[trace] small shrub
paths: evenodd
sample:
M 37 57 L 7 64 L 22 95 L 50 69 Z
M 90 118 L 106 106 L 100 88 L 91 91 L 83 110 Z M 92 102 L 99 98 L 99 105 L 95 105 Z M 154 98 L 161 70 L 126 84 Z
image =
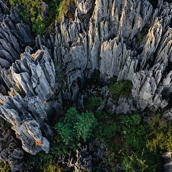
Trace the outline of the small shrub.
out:
M 73 136 L 72 138 L 73 132 L 71 128 L 68 124 L 60 123 L 59 122 L 56 126 L 57 131 L 60 137 L 64 144 L 65 143 L 67 145 L 73 141 Z
M 95 96 L 89 96 L 86 102 L 86 108 L 89 112 L 93 112 L 97 110 L 97 108 L 103 104 L 103 101 L 101 97 Z
M 65 0 L 61 1 L 61 2 L 58 9 L 58 13 L 57 17 L 56 17 L 58 21 L 60 21 L 62 17 L 63 16 L 67 14 L 69 6 L 76 1 L 74 0 Z
M 85 142 L 89 139 L 96 124 L 96 119 L 93 114 L 94 113 L 87 113 L 89 112 L 83 113 L 78 113 L 75 108 L 70 108 L 67 112 L 67 113 L 65 117 L 62 122 L 57 123 L 56 127 L 55 128 L 59 135 L 61 139 L 64 143 L 68 145 L 69 143 L 72 144 L 72 141 L 78 141 L 78 142 L 83 140 Z
M 79 139 L 83 139 L 85 143 L 88 140 L 92 134 L 92 130 L 95 128 L 96 124 L 96 119 L 93 114 L 94 113 L 90 113 L 86 112 L 87 113 L 82 113 L 79 117 L 78 115 L 78 119 L 75 125 L 74 126 L 75 131 L 76 129 L 76 133 L 79 141 Z
M 113 138 L 118 130 L 118 128 L 117 124 L 113 124 L 105 125 L 101 124 L 101 126 L 98 132 L 97 136 L 98 138 L 102 138 L 107 142 L 111 141 L 111 138 Z
M 150 118 L 149 123 L 149 133 L 148 138 L 147 147 L 150 151 L 154 151 L 155 152 L 159 149 L 165 151 L 171 151 L 172 149 L 172 137 L 171 132 L 172 134 L 172 128 L 171 121 L 167 121 L 161 117 L 161 114 L 157 114 Z
M 141 116 L 137 114 L 133 114 L 135 115 L 122 115 L 119 117 L 121 124 L 127 127 L 138 125 L 141 123 Z
M 112 98 L 116 100 L 117 99 L 121 96 L 129 96 L 131 94 L 132 84 L 130 81 L 120 81 L 116 82 L 114 84 L 110 84 L 109 87 L 109 91 Z
M 139 157 L 139 155 L 138 155 L 134 153 L 135 154 L 129 155 L 131 156 L 124 157 L 123 162 L 122 160 L 122 165 L 125 171 L 126 172 L 135 172 L 139 171 L 140 172 L 145 172 L 143 171 L 147 170 L 148 166 L 146 163 L 146 160 L 143 159 L 143 157 Z
M 62 170 L 59 166 L 52 164 L 48 164 L 48 166 L 46 166 L 43 170 L 43 172 L 62 172 Z

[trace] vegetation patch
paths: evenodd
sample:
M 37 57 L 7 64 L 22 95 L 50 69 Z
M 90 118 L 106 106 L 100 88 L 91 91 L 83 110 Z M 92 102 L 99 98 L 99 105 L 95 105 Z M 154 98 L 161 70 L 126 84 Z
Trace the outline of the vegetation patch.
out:
M 36 157 L 32 158 L 31 162 L 34 163 L 33 167 L 43 171 L 48 168 L 62 170 L 58 161 L 58 157 L 68 155 L 69 151 L 74 153 L 78 148 L 78 145 L 88 144 L 93 140 L 98 140 L 104 143 L 107 147 L 104 160 L 100 161 L 93 157 L 93 169 L 103 169 L 104 167 L 110 171 L 117 170 L 122 170 L 128 172 L 154 172 L 163 171 L 162 167 L 162 160 L 161 155 L 165 152 L 171 150 L 172 137 L 171 136 L 172 127 L 171 123 L 163 119 L 159 113 L 149 118 L 148 122 L 144 122 L 142 116 L 138 113 L 127 115 L 119 115 L 109 114 L 103 111 L 90 112 L 80 113 L 74 108 L 70 108 L 66 113 L 65 117 L 61 118 L 59 122 L 54 126 L 55 133 L 54 137 L 52 141 L 51 149 L 49 154 L 39 153 Z
M 123 81 L 113 82 L 109 85 L 109 90 L 111 97 L 115 100 L 122 96 L 130 96 L 132 87 L 132 85 L 131 81 L 126 81 L 127 80 Z
M 79 143 L 83 143 L 84 144 L 92 137 L 93 131 L 97 125 L 97 121 L 93 113 L 88 112 L 84 113 L 80 113 L 74 108 L 69 108 L 64 118 L 60 118 L 62 119 L 55 125 L 54 130 L 54 136 L 52 142 L 51 140 L 52 145 L 51 146 L 50 153 L 48 154 L 42 153 L 42 152 L 37 155 L 34 157 L 30 157 L 28 163 L 29 170 L 33 169 L 37 171 L 46 171 L 47 168 L 61 170 L 61 169 L 58 165 L 58 158 L 62 156 L 68 156 L 69 152 L 75 152 L 78 147 Z
M 103 121 L 100 117 L 99 120 L 99 127 L 96 132 L 96 137 L 103 140 L 108 146 L 106 164 L 105 166 L 110 167 L 109 169 L 112 170 L 114 166 L 117 167 L 120 163 L 120 168 L 125 171 L 129 172 L 144 171 L 148 172 L 157 171 L 162 171 L 162 162 L 161 155 L 160 151 L 161 143 L 159 142 L 156 148 L 155 147 L 153 152 L 151 146 L 152 139 L 157 138 L 155 137 L 150 138 L 150 134 L 155 126 L 151 129 L 150 123 L 143 122 L 142 118 L 139 114 L 125 115 L 114 116 L 103 113 L 103 116 L 106 116 Z M 164 138 L 165 141 L 168 138 Z M 150 119 L 151 121 L 155 119 Z
M 141 31 L 137 33 L 136 37 L 136 41 L 139 43 L 144 39 L 147 34 L 148 34 L 149 28 L 150 27 L 147 26 L 143 27 L 143 29 Z
M 67 110 L 65 116 L 61 117 L 54 127 L 54 135 L 52 140 L 50 140 L 51 146 L 48 155 L 42 152 L 35 156 L 28 156 L 26 171 L 44 171 L 48 172 L 55 171 L 64 171 L 65 167 L 60 163 L 59 159 L 63 157 L 66 159 L 71 158 L 75 159 L 76 150 L 79 150 L 80 145 L 83 146 L 92 144 L 94 140 L 99 142 L 97 143 L 102 143 L 106 146 L 106 150 L 104 153 L 104 158 L 100 160 L 93 156 L 96 154 L 92 152 L 88 152 L 92 157 L 93 171 L 107 169 L 108 171 L 145 172 L 159 172 L 163 171 L 163 161 L 161 155 L 167 151 L 171 151 L 172 147 L 172 138 L 171 134 L 172 130 L 172 122 L 164 120 L 159 112 L 153 116 L 149 117 L 147 121 L 143 120 L 143 115 L 136 113 L 125 115 L 120 115 L 110 114 L 103 110 L 97 110 L 103 103 L 103 99 L 96 93 L 88 97 L 85 107 L 86 107 L 84 112 L 79 112 L 76 108 L 72 107 Z M 132 85 L 130 81 L 120 81 L 118 82 L 114 79 L 112 79 L 109 85 L 109 90 L 112 97 L 116 99 L 123 95 L 127 96 L 130 95 Z M 4 164 L 0 164 L 4 169 Z
M 92 130 L 95 128 L 96 124 L 96 118 L 95 118 L 93 113 L 88 112 L 84 113 L 78 113 L 76 109 L 74 108 L 70 108 L 67 112 L 67 113 L 64 119 L 55 126 L 55 128 L 57 132 L 64 144 L 69 145 L 70 147 L 71 143 L 73 143 L 77 141 L 78 143 L 83 141 L 86 142 L 90 137 L 92 133 Z
M 52 30 L 52 26 L 54 28 L 55 21 L 62 18 L 60 17 L 66 13 L 71 2 L 73 2 L 73 0 L 30 0 L 9 0 L 10 5 L 13 6 L 18 6 L 20 9 L 20 14 L 23 19 L 27 22 L 30 22 L 32 25 L 32 30 L 35 35 L 37 34 L 41 34 L 47 30 L 48 29 Z
M 94 96 L 90 96 L 87 98 L 86 105 L 86 109 L 91 112 L 93 112 L 97 110 L 97 108 L 103 104 L 103 101 L 101 97 L 99 96 L 98 96 L 92 95 Z

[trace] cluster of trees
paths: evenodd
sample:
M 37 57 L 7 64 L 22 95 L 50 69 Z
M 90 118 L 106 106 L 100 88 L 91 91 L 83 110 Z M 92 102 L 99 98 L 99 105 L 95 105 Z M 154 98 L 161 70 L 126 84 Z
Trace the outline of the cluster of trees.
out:
M 46 30 L 50 29 L 50 30 L 54 28 L 54 24 L 56 20 L 61 18 L 61 15 L 67 11 L 68 7 L 71 2 L 71 0 L 28 0 L 9 0 L 10 5 L 13 6 L 18 6 L 20 9 L 20 14 L 23 19 L 27 22 L 30 22 L 32 26 L 32 30 L 35 35 L 44 33 Z
M 76 109 L 72 107 L 66 113 L 65 117 L 61 118 L 59 122 L 54 126 L 55 132 L 55 137 L 53 138 L 51 150 L 49 154 L 40 153 L 35 157 L 31 159 L 32 163 L 34 162 L 33 166 L 38 170 L 46 171 L 48 167 L 51 170 L 55 168 L 60 169 L 57 162 L 57 157 L 63 155 L 67 155 L 69 151 L 75 152 L 78 148 L 78 144 L 88 144 L 92 140 L 98 140 L 106 144 L 107 148 L 106 157 L 104 162 L 99 162 L 99 168 L 107 167 L 110 170 L 115 171 L 114 167 L 120 164 L 122 169 L 127 172 L 146 171 L 150 172 L 155 171 L 162 171 L 162 160 L 161 156 L 164 151 L 170 151 L 172 148 L 172 139 L 171 135 L 172 127 L 171 123 L 161 118 L 161 114 L 157 114 L 151 117 L 147 122 L 143 122 L 142 116 L 140 114 L 120 115 L 116 115 L 108 114 L 102 111 L 79 113 Z

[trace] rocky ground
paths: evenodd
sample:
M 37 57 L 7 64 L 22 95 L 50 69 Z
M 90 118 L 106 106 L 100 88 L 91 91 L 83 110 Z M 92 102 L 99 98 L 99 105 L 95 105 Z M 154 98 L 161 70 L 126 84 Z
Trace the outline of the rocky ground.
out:
M 132 97 L 123 97 L 116 101 L 111 100 L 107 95 L 107 86 L 101 87 L 101 91 L 106 99 L 106 107 L 112 112 L 118 114 L 122 113 L 126 114 L 136 110 L 143 111 L 148 110 L 154 112 L 161 108 L 164 117 L 170 120 L 172 119 L 172 108 L 171 104 L 172 86 L 172 3 L 164 2 L 160 0 L 154 8 L 148 0 L 78 0 L 73 8 L 68 11 L 72 17 L 63 17 L 61 22 L 57 22 L 54 33 L 33 37 L 29 25 L 23 22 L 19 16 L 17 8 L 9 8 L 4 2 L 0 1 L 0 69 L 0 116 L 11 125 L 11 129 L 0 136 L 0 158 L 10 163 L 11 167 L 14 171 L 21 168 L 22 156 L 24 151 L 33 155 L 41 151 L 49 152 L 49 138 L 52 134 L 51 129 L 47 122 L 51 109 L 55 108 L 58 114 L 63 113 L 63 103 L 66 101 L 71 101 L 80 109 L 84 108 L 82 89 L 86 81 L 95 70 L 100 72 L 100 77 L 102 81 L 106 83 L 108 79 L 116 76 L 118 80 L 129 80 L 133 83 L 132 93 Z M 3 148 L 7 141 L 9 146 Z M 35 143 L 41 143 L 40 147 Z

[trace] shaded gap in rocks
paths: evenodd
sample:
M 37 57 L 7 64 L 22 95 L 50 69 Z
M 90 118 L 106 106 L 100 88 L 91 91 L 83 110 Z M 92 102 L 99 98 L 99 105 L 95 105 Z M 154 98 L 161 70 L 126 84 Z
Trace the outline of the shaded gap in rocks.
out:
M 172 62 L 168 61 L 168 65 L 165 70 L 163 75 L 167 74 L 166 75 L 171 71 L 172 71 Z
M 136 71 L 136 73 L 140 71 L 141 67 L 141 60 L 138 60 L 138 64 L 137 65 L 135 73 Z
M 149 1 L 155 10 L 157 8 L 158 4 L 158 0 L 149 0 Z
M 1 83 L 0 89 L 0 93 L 2 93 L 4 95 L 8 95 L 8 93 L 10 90 L 8 86 L 6 84 L 2 78 L 1 76 L 0 78 L 0 85 Z M 5 88 L 5 90 L 2 89 Z
M 172 107 L 172 99 L 169 97 L 172 97 L 172 89 L 168 88 L 170 87 L 165 87 L 162 91 L 161 95 L 162 93 L 162 99 L 165 99 L 168 103 L 168 105 L 163 109 L 164 111 Z
M 145 37 L 148 33 L 150 27 L 147 25 L 145 25 L 140 32 L 139 32 L 135 35 L 136 43 L 138 43 L 142 42 Z
M 164 87 L 164 90 L 163 88 L 161 95 L 162 93 L 162 99 L 164 99 L 168 101 L 168 103 L 167 107 L 164 108 L 164 111 L 172 107 L 172 98 L 171 100 L 172 94 L 172 89 L 169 87 Z M 167 66 L 165 71 L 164 71 L 162 75 L 164 76 L 168 75 L 171 70 L 172 72 L 172 62 L 169 61 L 168 64 L 168 66 Z M 160 82 L 162 82 L 161 80 Z
M 169 25 L 170 28 L 172 28 L 172 18 Z
M 164 2 L 172 3 L 172 0 L 164 0 Z

